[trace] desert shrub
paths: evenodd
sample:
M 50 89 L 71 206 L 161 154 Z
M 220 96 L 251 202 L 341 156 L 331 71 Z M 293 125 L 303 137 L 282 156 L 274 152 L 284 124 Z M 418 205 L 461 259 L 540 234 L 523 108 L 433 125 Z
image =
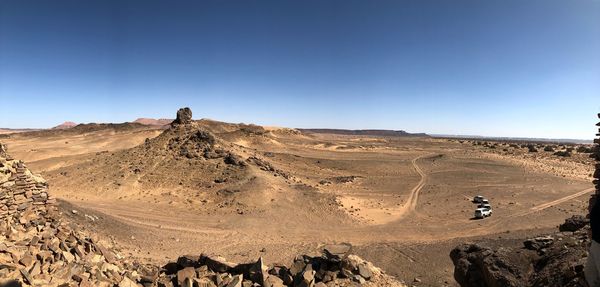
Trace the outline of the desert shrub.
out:
M 528 146 L 527 144 L 528 151 L 531 152 L 538 152 L 538 151 L 535 145 L 531 144 L 529 144 Z
M 567 151 L 558 151 L 554 153 L 554 155 L 562 157 L 570 157 L 571 155 L 571 153 Z

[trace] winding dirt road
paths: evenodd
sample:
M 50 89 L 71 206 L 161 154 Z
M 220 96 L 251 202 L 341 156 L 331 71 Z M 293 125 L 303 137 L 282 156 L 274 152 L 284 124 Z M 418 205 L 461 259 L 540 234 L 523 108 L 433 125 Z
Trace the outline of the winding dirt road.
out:
M 403 218 L 408 214 L 415 211 L 418 201 L 419 193 L 425 185 L 427 178 L 427 174 L 424 173 L 422 169 L 418 165 L 416 161 L 426 156 L 431 155 L 429 154 L 426 155 L 422 155 L 415 158 L 411 161 L 412 165 L 416 172 L 420 175 L 421 179 L 417 184 L 412 190 L 406 202 L 402 206 L 398 208 L 395 220 L 399 220 Z

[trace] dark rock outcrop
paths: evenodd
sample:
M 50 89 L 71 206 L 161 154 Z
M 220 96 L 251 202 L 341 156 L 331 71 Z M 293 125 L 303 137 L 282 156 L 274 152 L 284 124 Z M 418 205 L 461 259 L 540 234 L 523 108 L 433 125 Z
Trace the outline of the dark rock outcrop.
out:
M 192 122 L 192 112 L 190 108 L 188 107 L 178 109 L 176 118 L 172 123 L 172 125 L 177 125 L 188 124 Z
M 587 234 L 590 226 L 586 225 L 574 232 L 562 232 L 528 239 L 523 242 L 523 246 L 506 246 L 499 248 L 491 248 L 476 244 L 467 244 L 461 245 L 452 250 L 450 255 L 455 267 L 454 276 L 457 282 L 463 287 L 508 286 L 540 287 L 544 286 L 557 287 L 569 286 L 573 287 L 580 286 L 584 280 L 583 272 L 589 241 Z
M 532 269 L 531 266 L 523 266 L 519 263 L 528 260 L 526 255 L 518 256 L 516 259 L 512 250 L 506 249 L 495 250 L 475 244 L 464 244 L 457 247 L 451 251 L 450 256 L 455 266 L 454 275 L 455 279 L 461 286 L 482 287 L 488 286 L 493 287 L 510 287 L 525 286 L 526 277 Z
M 584 227 L 589 224 L 589 219 L 583 216 L 579 215 L 575 215 L 571 217 L 566 219 L 565 218 L 565 222 L 559 226 L 559 231 L 564 232 L 574 232 Z

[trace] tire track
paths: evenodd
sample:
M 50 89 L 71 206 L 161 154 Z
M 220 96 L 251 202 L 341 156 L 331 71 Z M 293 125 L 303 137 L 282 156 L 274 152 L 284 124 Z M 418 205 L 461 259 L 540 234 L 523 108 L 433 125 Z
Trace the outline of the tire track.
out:
M 422 189 L 425 185 L 428 176 L 422 170 L 417 163 L 418 160 L 426 156 L 429 156 L 430 154 L 422 155 L 414 158 L 411 162 L 415 171 L 419 174 L 421 178 L 417 185 L 412 189 L 410 194 L 406 202 L 397 210 L 398 212 L 396 215 L 396 220 L 400 220 L 409 213 L 415 211 L 418 202 L 419 194 Z
M 594 188 L 590 188 L 583 190 L 567 196 L 548 202 L 532 207 L 529 210 L 511 215 L 511 217 L 516 217 L 528 215 L 548 208 L 562 203 L 568 201 L 586 194 L 595 190 Z

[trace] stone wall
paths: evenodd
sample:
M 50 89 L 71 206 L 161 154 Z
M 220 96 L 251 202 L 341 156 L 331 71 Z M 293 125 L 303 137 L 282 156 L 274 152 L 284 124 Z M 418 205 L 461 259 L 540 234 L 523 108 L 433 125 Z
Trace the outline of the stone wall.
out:
M 37 213 L 41 212 L 44 213 L 48 211 L 49 206 L 54 205 L 55 201 L 48 193 L 48 185 L 44 179 L 31 173 L 27 168 L 22 161 L 15 160 L 6 153 L 6 148 L 0 144 L 0 220 L 20 219 L 23 214 L 28 213 Z

